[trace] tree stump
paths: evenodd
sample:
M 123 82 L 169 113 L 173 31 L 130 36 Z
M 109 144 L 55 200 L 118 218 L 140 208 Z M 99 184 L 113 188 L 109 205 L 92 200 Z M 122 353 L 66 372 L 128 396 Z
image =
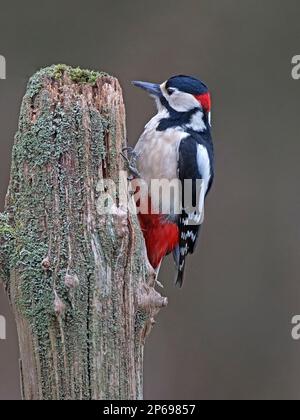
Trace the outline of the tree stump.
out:
M 121 152 L 126 143 L 125 112 L 121 89 L 117 80 L 105 74 L 58 65 L 41 70 L 30 80 L 22 105 L 18 132 L 14 143 L 11 176 L 4 214 L 0 216 L 0 273 L 13 309 L 19 337 L 21 382 L 23 398 L 27 400 L 143 399 L 143 350 L 145 338 L 154 322 L 153 318 L 167 302 L 155 289 L 155 275 L 147 259 L 144 242 L 136 216 L 120 206 L 118 193 L 111 186 L 111 180 L 118 185 L 124 165 Z M 115 199 L 115 210 L 112 215 L 98 212 L 98 205 L 108 194 Z

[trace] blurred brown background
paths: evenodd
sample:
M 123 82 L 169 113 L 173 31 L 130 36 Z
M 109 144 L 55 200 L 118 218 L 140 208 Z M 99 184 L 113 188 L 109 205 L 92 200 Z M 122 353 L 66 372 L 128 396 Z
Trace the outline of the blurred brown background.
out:
M 166 0 L 112 0 L 32 1 L 0 0 L 0 53 L 7 58 L 7 81 L 0 80 L 0 191 L 2 208 L 9 177 L 11 150 L 17 125 L 20 102 L 29 76 L 41 67 L 54 63 L 63 63 L 104 70 L 118 77 L 124 89 L 130 142 L 135 143 L 154 107 L 145 94 L 129 85 L 131 80 L 162 81 L 175 74 L 184 73 L 198 76 L 208 83 L 212 90 L 214 102 L 214 135 L 216 150 L 216 182 L 207 206 L 205 225 L 197 254 L 189 260 L 186 284 L 182 292 L 173 287 L 173 266 L 170 259 L 165 262 L 161 277 L 170 306 L 161 312 L 155 329 L 147 342 L 145 368 L 145 398 L 153 399 L 300 399 L 300 343 L 291 340 L 291 317 L 300 312 L 299 245 L 300 198 L 297 185 L 300 174 L 299 106 L 300 83 L 291 79 L 291 57 L 300 53 L 299 0 Z M 0 399 L 19 399 L 18 360 L 16 334 L 3 291 L 0 295 L 0 314 L 8 316 L 7 341 L 0 341 Z

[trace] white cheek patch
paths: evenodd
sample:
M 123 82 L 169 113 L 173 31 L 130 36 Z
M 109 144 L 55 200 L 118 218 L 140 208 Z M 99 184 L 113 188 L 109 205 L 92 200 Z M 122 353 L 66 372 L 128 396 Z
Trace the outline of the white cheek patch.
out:
M 194 96 L 188 93 L 177 91 L 175 91 L 172 95 L 167 98 L 168 101 L 170 105 L 175 111 L 180 112 L 187 112 L 193 109 L 198 108 L 201 106 L 197 100 Z
M 174 91 L 170 96 L 166 90 L 166 83 L 168 82 L 164 82 L 161 86 L 161 90 L 165 98 L 173 109 L 178 112 L 187 112 L 193 109 L 202 107 L 201 105 L 195 97 L 191 94 L 183 92 L 181 92 L 177 89 L 174 88 Z

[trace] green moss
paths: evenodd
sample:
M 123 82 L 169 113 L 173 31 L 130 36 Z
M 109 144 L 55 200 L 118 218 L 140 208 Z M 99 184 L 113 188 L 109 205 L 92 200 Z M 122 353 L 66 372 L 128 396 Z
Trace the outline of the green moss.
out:
M 105 118 L 95 109 L 91 109 L 90 112 L 91 131 L 92 139 L 92 149 L 93 157 L 95 164 L 95 169 L 99 164 L 99 159 L 106 159 L 106 149 L 104 143 L 104 137 L 108 129 L 109 125 L 109 121 Z
M 82 69 L 79 67 L 75 68 L 64 64 L 60 64 L 54 65 L 44 68 L 38 71 L 34 76 L 30 78 L 27 88 L 27 93 L 32 99 L 38 94 L 41 89 L 46 78 L 52 78 L 55 80 L 61 80 L 64 74 L 67 73 L 71 80 L 76 83 L 81 84 L 88 84 L 95 85 L 98 79 L 102 77 L 108 76 L 108 74 L 104 72 Z
M 82 69 L 80 67 L 74 68 L 63 64 L 59 64 L 49 68 L 51 69 L 50 73 L 53 78 L 57 80 L 61 79 L 65 72 L 67 73 L 73 82 L 78 83 L 86 83 L 94 85 L 99 77 L 107 76 L 107 73 L 90 70 Z
M 117 154 L 116 139 L 116 117 L 114 113 L 111 113 L 109 120 L 109 124 L 110 144 L 109 157 L 109 161 L 110 167 L 112 171 L 115 171 L 117 164 L 117 159 L 116 152 Z
M 144 327 L 146 323 L 149 319 L 149 314 L 145 312 L 147 311 L 141 310 L 140 309 L 136 312 L 135 319 L 135 328 L 136 334 L 140 334 L 140 332 Z
M 12 238 L 13 237 L 15 233 L 15 229 L 11 226 L 9 224 L 8 219 L 8 215 L 5 213 L 0 213 L 0 238 L 3 239 L 8 240 Z
M 77 83 L 86 83 L 94 85 L 99 77 L 103 76 L 103 74 L 101 74 L 95 71 L 84 70 L 78 67 L 79 68 L 70 68 L 69 71 L 68 70 L 71 80 Z
M 5 213 L 0 213 L 0 276 L 3 281 L 8 282 L 9 276 L 10 260 L 14 247 L 14 243 L 16 232 L 14 228 L 9 224 L 8 215 Z
M 51 67 L 53 67 L 52 77 L 57 80 L 61 79 L 64 73 L 68 71 L 69 67 L 67 65 L 63 64 L 59 64 Z

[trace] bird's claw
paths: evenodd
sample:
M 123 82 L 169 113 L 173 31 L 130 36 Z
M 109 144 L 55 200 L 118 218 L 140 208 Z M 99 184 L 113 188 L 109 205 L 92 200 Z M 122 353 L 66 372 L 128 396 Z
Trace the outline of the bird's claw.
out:
M 132 154 L 134 151 L 135 150 L 131 147 L 126 147 L 122 149 L 123 154 L 125 152 L 129 152 L 129 154 Z
M 123 158 L 127 166 L 127 169 L 130 174 L 128 178 L 129 181 L 131 181 L 135 178 L 139 178 L 141 177 L 139 172 L 137 168 L 136 161 L 138 156 L 137 154 L 132 147 L 127 147 L 123 149 L 122 150 L 121 155 Z M 127 152 L 128 157 L 123 153 Z
M 155 279 L 157 285 L 161 288 L 164 289 L 164 287 L 162 283 L 158 281 L 157 277 L 156 280 Z

